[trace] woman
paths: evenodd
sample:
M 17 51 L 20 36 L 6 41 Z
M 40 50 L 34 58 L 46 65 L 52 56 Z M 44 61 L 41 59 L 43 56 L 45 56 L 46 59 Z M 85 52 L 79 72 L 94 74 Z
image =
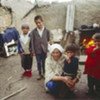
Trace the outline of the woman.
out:
M 69 76 L 62 76 L 64 63 L 65 58 L 62 53 L 63 53 L 64 50 L 63 49 L 59 44 L 55 44 L 51 45 L 49 52 L 50 50 L 50 54 L 47 58 L 45 64 L 45 84 L 46 88 L 51 94 L 58 95 L 61 97 L 64 97 L 69 90 L 70 90 L 72 81 L 71 80 Z

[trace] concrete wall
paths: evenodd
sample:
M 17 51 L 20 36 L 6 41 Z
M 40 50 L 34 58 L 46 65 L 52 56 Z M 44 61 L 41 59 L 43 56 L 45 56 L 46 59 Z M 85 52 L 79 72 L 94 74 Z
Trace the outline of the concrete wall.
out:
M 75 2 L 76 6 L 75 19 L 75 27 L 81 27 L 79 26 L 85 24 L 88 25 L 92 25 L 94 23 L 99 23 L 100 25 L 100 13 L 99 15 L 100 11 L 100 0 L 76 0 Z
M 6 27 L 11 25 L 12 21 L 12 18 L 11 20 L 12 16 L 9 10 L 4 8 L 0 7 L 0 29 L 1 31 Z
M 1 0 L 2 2 L 1 1 L 2 6 L 0 9 L 4 9 L 2 7 L 12 8 L 12 12 L 13 18 L 11 19 L 11 14 L 10 15 L 9 10 L 0 10 L 0 19 L 2 19 L 4 20 L 0 20 L 2 23 L 6 23 L 4 24 L 6 25 L 2 24 L 3 27 L 8 26 L 11 24 L 11 20 L 12 20 L 13 21 L 12 26 L 16 26 L 20 31 L 20 26 L 24 23 L 29 23 L 29 24 L 32 30 L 35 26 L 34 20 L 34 16 L 38 14 L 43 16 L 45 23 L 46 26 L 50 29 L 56 29 L 60 28 L 64 30 L 65 28 L 66 17 L 67 3 L 54 3 L 50 5 L 45 5 L 45 4 L 39 7 L 36 7 L 35 4 L 30 4 L 32 3 L 22 0 Z M 75 4 L 76 4 L 75 17 L 75 22 L 74 26 L 76 27 L 80 27 L 80 25 L 87 24 L 87 25 L 91 25 L 96 22 L 100 24 L 100 13 L 99 15 L 100 9 L 100 0 L 74 0 Z
M 33 4 L 25 0 L 1 0 L 0 4 L 1 2 L 1 8 L 6 8 L 5 11 L 7 13 L 7 11 L 10 11 L 8 10 L 9 8 L 13 11 L 10 13 L 12 15 L 12 19 L 10 19 L 10 18 L 4 21 L 3 22 L 7 21 L 12 20 L 11 26 L 15 26 L 20 32 L 20 28 L 23 23 L 31 23 L 31 25 L 33 25 L 32 22 L 33 18 L 30 16 L 32 15 L 28 16 L 28 19 L 27 17 L 27 13 L 28 15 L 29 11 L 35 7 L 35 4 Z M 6 14 L 4 14 L 2 10 L 0 10 L 0 16 L 5 16 Z M 5 26 L 10 26 L 8 24 Z M 33 17 L 34 17 L 35 14 L 33 14 Z M 7 28 L 4 26 L 3 26 L 3 27 Z M 32 20 L 30 20 L 31 18 Z M 9 15 L 8 16 L 9 18 Z
M 45 7 L 47 6 L 43 7 L 41 7 L 36 9 L 36 13 L 42 15 L 45 21 L 45 24 L 48 28 L 53 29 L 59 29 L 57 28 L 65 29 L 66 17 L 67 4 L 65 3 L 61 3 L 63 4 L 53 4 L 49 6 Z

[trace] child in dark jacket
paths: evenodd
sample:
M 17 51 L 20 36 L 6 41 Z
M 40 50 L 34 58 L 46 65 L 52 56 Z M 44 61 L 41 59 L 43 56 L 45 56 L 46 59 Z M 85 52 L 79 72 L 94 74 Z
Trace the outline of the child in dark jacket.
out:
M 63 75 L 68 76 L 71 78 L 71 81 L 69 81 L 70 89 L 72 89 L 76 86 L 75 85 L 78 81 L 80 77 L 80 73 L 81 74 L 79 69 L 78 66 L 78 62 L 79 62 L 77 57 L 75 57 L 76 52 L 78 51 L 78 47 L 74 44 L 70 44 L 66 47 L 65 54 L 65 58 L 66 58 L 64 62 L 64 65 L 63 72 L 64 70 Z
M 23 74 L 23 76 L 30 77 L 32 76 L 32 71 L 31 73 L 32 67 L 32 62 L 31 49 L 30 35 L 29 32 L 29 26 L 25 24 L 23 25 L 22 25 L 21 29 L 22 27 L 22 34 L 20 36 L 18 43 L 18 51 L 21 57 L 21 64 L 23 68 L 25 71 Z
M 34 56 L 35 54 L 37 62 L 37 66 L 39 77 L 37 77 L 37 80 L 42 80 L 40 79 L 44 78 L 45 70 L 45 60 L 47 56 L 48 46 L 48 42 L 50 42 L 50 32 L 44 25 L 44 21 L 42 17 L 43 16 L 37 15 L 36 17 L 35 15 L 34 21 L 36 25 L 36 28 L 32 30 L 34 31 L 31 32 L 31 38 L 32 48 L 32 52 Z
M 87 59 L 85 63 L 85 74 L 87 74 L 88 88 L 89 88 L 88 93 L 90 96 L 94 95 L 95 93 L 97 97 L 98 95 L 100 99 L 100 33 L 97 33 L 93 35 L 93 39 L 95 44 L 95 46 L 90 46 L 92 47 L 87 48 L 86 53 L 87 55 Z

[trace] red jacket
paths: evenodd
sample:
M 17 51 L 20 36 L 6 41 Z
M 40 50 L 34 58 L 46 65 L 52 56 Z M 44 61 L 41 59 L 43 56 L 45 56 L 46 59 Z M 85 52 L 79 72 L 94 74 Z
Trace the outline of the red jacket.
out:
M 100 49 L 93 51 L 95 47 L 96 46 L 92 47 L 91 47 L 86 50 L 87 58 L 86 62 L 85 63 L 85 73 L 97 79 L 100 79 Z

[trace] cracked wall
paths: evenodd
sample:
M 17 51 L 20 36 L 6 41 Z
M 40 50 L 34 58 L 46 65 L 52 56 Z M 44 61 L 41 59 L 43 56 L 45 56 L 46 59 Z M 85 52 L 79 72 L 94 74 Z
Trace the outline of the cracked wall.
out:
M 12 24 L 12 15 L 10 10 L 6 8 L 0 7 L 0 30 L 3 31 L 4 29 Z
M 75 27 L 79 27 L 84 24 L 85 25 L 93 25 L 91 24 L 96 23 L 100 24 L 100 13 L 99 15 L 100 11 L 100 0 L 76 0 L 75 4 L 76 4 L 75 19 Z
M 44 5 L 38 7 L 34 4 L 21 0 L 0 0 L 4 2 L 2 2 L 2 7 L 0 7 L 0 27 L 5 27 L 10 25 L 13 26 L 17 27 L 18 30 L 20 30 L 20 28 L 23 23 L 27 23 L 29 24 L 31 29 L 33 29 L 35 26 L 34 20 L 34 16 L 38 14 L 43 16 L 43 17 L 45 21 L 46 26 L 50 29 L 55 29 L 60 28 L 64 30 L 65 28 L 66 17 L 67 3 L 54 3 L 47 5 L 44 4 Z M 100 1 L 98 0 L 74 0 L 76 5 L 75 16 L 75 21 L 74 26 L 76 27 L 80 27 L 82 24 L 91 25 L 96 22 L 100 24 L 100 13 L 99 15 L 100 9 Z M 8 12 L 10 11 L 8 9 L 4 9 L 4 7 L 7 8 L 11 8 L 12 12 Z

